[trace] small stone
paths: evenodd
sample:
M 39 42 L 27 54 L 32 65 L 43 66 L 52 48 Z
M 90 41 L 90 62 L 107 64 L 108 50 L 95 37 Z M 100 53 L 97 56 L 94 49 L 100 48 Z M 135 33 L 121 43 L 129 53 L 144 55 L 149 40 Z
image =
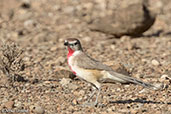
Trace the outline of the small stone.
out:
M 80 101 L 84 98 L 80 96 L 80 97 L 77 98 L 78 101 Z M 85 99 L 87 99 L 86 97 Z
M 62 78 L 62 79 L 59 83 L 63 86 L 65 86 L 70 83 L 71 79 L 67 78 Z
M 163 89 L 166 87 L 161 83 L 157 83 L 153 85 L 155 86 L 154 90 L 158 90 Z
M 148 90 L 144 88 L 143 90 L 139 91 L 139 93 L 148 93 Z
M 21 107 L 22 105 L 22 103 L 18 101 L 19 102 L 17 102 L 13 105 L 16 107 Z
M 50 48 L 50 51 L 56 51 L 57 50 L 57 46 L 54 46 Z
M 32 12 L 22 11 L 21 12 L 18 16 L 18 19 L 22 21 L 25 20 L 30 19 L 28 18 L 32 17 L 33 13 Z
M 16 32 L 11 32 L 11 37 L 13 37 L 17 39 L 18 37 L 18 33 Z
M 115 42 L 111 42 L 111 41 L 107 44 L 110 44 L 110 48 L 114 50 L 116 49 L 116 47 Z M 112 45 L 111 46 L 111 44 L 112 44 Z
M 161 76 L 160 81 L 163 81 L 168 79 L 171 80 L 171 79 L 167 74 L 166 76 L 165 74 Z
M 153 65 L 158 66 L 159 66 L 160 63 L 156 60 L 154 58 L 151 62 Z
M 107 110 L 110 114 L 112 111 L 113 113 L 112 108 L 109 108 Z
M 74 91 L 73 94 L 75 96 L 79 96 L 79 92 L 78 91 Z
M 80 90 L 79 93 L 80 95 L 84 95 L 85 93 L 85 91 L 84 90 Z
M 87 36 L 88 37 L 84 37 L 83 40 L 87 42 L 89 42 L 93 39 L 92 38 Z
M 5 103 L 4 106 L 8 109 L 10 109 L 14 107 L 14 101 L 9 101 Z
M 120 40 L 121 42 L 125 42 L 130 40 L 130 36 L 125 35 L 121 37 Z
M 147 63 L 148 61 L 149 60 L 142 58 L 144 59 L 141 59 L 142 62 Z
M 130 113 L 130 110 L 126 109 L 120 109 L 119 111 L 122 113 Z
M 33 108 L 33 112 L 37 114 L 44 114 L 45 112 L 45 111 L 42 107 L 38 106 L 34 106 Z
M 136 110 L 131 110 L 131 113 L 135 114 L 139 111 Z
M 78 102 L 75 98 L 72 102 L 72 104 L 76 105 L 77 103 L 78 105 Z
M 117 88 L 116 91 L 121 91 L 121 89 L 119 88 Z
M 68 83 L 68 88 L 72 90 L 75 90 L 79 87 L 77 85 L 70 83 L 69 85 Z
M 49 81 L 42 82 L 46 85 L 50 85 L 52 83 L 50 81 Z
M 24 23 L 24 27 L 28 28 L 33 27 L 34 27 L 35 23 L 33 20 L 26 20 Z
M 130 85 L 126 85 L 123 87 L 128 88 L 130 87 Z

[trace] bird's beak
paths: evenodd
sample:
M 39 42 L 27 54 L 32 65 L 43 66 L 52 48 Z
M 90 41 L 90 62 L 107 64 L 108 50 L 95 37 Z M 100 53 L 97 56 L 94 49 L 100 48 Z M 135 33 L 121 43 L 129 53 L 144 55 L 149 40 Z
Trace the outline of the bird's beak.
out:
M 67 46 L 68 46 L 68 42 L 64 42 L 64 45 Z

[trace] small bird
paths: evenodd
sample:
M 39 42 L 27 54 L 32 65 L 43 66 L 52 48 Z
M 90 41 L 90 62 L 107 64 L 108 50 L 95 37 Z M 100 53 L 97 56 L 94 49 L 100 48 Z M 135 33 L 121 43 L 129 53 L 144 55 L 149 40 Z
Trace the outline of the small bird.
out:
M 106 81 L 104 80 L 111 80 L 115 82 L 126 83 L 132 83 L 140 85 L 147 88 L 155 88 L 155 86 L 151 84 L 143 82 L 132 77 L 127 76 L 116 72 L 110 67 L 100 62 L 95 60 L 86 54 L 83 50 L 81 44 L 79 40 L 75 38 L 69 38 L 65 40 L 64 45 L 67 46 L 68 51 L 67 60 L 69 66 L 73 73 L 80 78 L 91 84 L 95 87 L 95 89 L 92 93 L 92 94 L 88 100 L 88 101 L 93 97 L 96 92 L 96 90 L 98 90 L 95 102 L 90 105 L 92 105 L 97 106 L 98 102 L 98 98 L 101 90 L 101 83 L 104 82 Z

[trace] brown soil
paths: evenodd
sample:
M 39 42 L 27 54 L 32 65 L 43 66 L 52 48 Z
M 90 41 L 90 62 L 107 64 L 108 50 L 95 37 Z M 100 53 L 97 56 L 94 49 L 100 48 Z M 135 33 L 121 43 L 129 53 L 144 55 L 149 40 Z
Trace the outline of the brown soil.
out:
M 112 36 L 97 32 L 89 31 L 86 19 L 91 17 L 85 15 L 91 11 L 91 7 L 95 4 L 100 7 L 92 11 L 96 13 L 93 18 L 101 12 L 100 5 L 101 3 L 103 7 L 103 2 L 100 3 L 92 2 L 88 0 L 79 1 L 75 0 L 32 0 L 28 2 L 25 0 L 0 0 L 0 45 L 6 41 L 12 41 L 19 45 L 24 50 L 23 57 L 25 65 L 24 71 L 17 72 L 27 81 L 17 81 L 13 82 L 13 87 L 8 83 L 10 83 L 4 74 L 0 71 L 0 113 L 5 111 L 12 111 L 17 114 L 19 112 L 25 114 L 21 111 L 27 111 L 24 113 L 30 113 L 41 112 L 43 109 L 47 114 L 68 113 L 73 113 L 77 114 L 88 113 L 113 113 L 118 114 L 125 113 L 138 114 L 140 113 L 149 114 L 153 113 L 158 114 L 169 114 L 171 111 L 171 31 L 171 23 L 170 19 L 171 3 L 166 0 L 163 0 L 163 10 L 158 16 L 155 23 L 151 29 L 144 34 L 144 36 L 136 38 L 131 38 L 128 36 L 124 36 L 119 39 L 113 38 Z M 126 73 L 143 81 L 155 84 L 160 83 L 164 84 L 164 89 L 156 91 L 148 90 L 144 89 L 140 86 L 131 84 L 124 85 L 120 84 L 104 84 L 102 87 L 102 91 L 99 100 L 101 105 L 98 107 L 82 107 L 92 90 L 90 85 L 82 81 L 75 79 L 70 79 L 71 73 L 68 69 L 66 57 L 67 52 L 63 44 L 64 40 L 69 37 L 75 37 L 80 39 L 85 50 L 90 56 L 111 66 L 115 70 L 119 72 Z

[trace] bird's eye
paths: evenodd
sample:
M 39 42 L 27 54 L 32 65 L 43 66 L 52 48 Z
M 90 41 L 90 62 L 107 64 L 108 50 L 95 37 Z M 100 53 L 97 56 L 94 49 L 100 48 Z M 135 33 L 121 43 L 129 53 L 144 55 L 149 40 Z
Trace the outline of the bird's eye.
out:
M 75 45 L 79 44 L 77 43 L 77 42 L 73 44 Z

